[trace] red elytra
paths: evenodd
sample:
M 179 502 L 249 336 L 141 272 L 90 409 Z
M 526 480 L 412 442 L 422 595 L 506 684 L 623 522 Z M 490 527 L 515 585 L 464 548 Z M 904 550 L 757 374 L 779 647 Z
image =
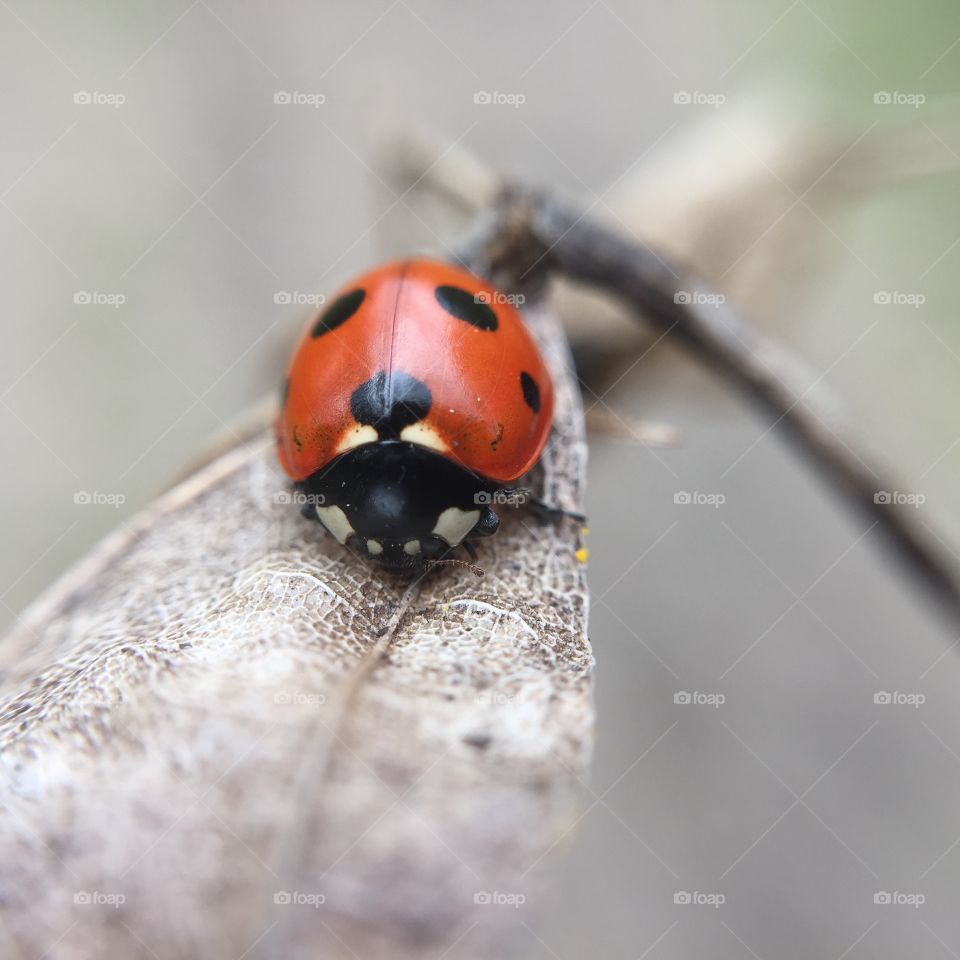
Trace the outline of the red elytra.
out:
M 486 281 L 462 269 L 437 261 L 416 259 L 388 263 L 346 284 L 311 323 L 293 354 L 276 429 L 280 464 L 292 481 L 303 482 L 352 448 L 387 439 L 406 440 L 438 452 L 479 477 L 505 484 L 524 476 L 537 461 L 546 442 L 552 422 L 554 388 L 535 342 L 514 305 Z

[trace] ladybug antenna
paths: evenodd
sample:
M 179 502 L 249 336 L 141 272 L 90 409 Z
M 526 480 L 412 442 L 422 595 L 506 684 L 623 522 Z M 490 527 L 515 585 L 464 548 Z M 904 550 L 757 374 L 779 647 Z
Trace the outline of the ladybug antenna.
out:
M 457 559 L 448 558 L 446 559 L 432 559 L 424 561 L 426 566 L 431 569 L 441 565 L 455 565 L 467 568 L 479 578 L 485 577 L 485 570 L 478 565 Z

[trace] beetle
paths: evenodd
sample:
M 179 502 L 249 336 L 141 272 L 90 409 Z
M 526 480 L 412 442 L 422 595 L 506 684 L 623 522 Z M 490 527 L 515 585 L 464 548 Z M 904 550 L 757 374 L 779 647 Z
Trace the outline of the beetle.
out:
M 377 267 L 345 285 L 311 322 L 292 355 L 275 429 L 280 465 L 299 490 L 305 515 L 317 519 L 342 544 L 392 570 L 415 572 L 432 563 L 446 561 L 461 544 L 473 556 L 470 540 L 495 534 L 500 522 L 491 504 L 537 464 L 552 425 L 554 399 L 552 381 L 536 344 L 513 301 L 480 277 L 450 264 L 428 259 L 405 259 Z

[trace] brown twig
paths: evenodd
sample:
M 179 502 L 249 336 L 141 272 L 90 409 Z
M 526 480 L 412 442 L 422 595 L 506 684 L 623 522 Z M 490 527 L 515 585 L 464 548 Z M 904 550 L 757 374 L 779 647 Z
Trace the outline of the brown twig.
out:
M 463 261 L 495 279 L 504 288 L 538 289 L 557 273 L 612 295 L 658 329 L 678 341 L 742 391 L 754 404 L 774 418 L 774 425 L 786 432 L 824 479 L 858 511 L 876 523 L 903 569 L 923 586 L 954 628 L 960 630 L 960 574 L 942 540 L 917 521 L 910 506 L 884 501 L 883 493 L 900 489 L 891 470 L 854 435 L 835 406 L 816 385 L 818 378 L 784 348 L 746 325 L 731 306 L 691 270 L 588 217 L 584 212 L 544 192 L 513 185 L 503 186 L 492 204 L 487 191 L 478 196 L 468 185 L 477 183 L 477 160 L 459 150 L 446 151 L 442 174 L 436 173 L 437 189 L 463 208 L 480 214 L 475 234 L 462 253 Z M 428 158 L 436 155 L 435 145 L 411 139 L 401 156 L 400 174 L 432 188 L 435 173 Z M 457 196 L 458 168 L 471 173 L 463 179 L 464 189 Z M 698 297 L 682 297 L 695 291 Z
M 786 431 L 824 478 L 856 508 L 878 524 L 905 570 L 919 580 L 956 626 L 960 628 L 960 580 L 956 566 L 936 538 L 917 522 L 911 507 L 886 501 L 885 492 L 900 489 L 887 469 L 854 438 L 833 405 L 824 401 L 814 385 L 816 377 L 803 374 L 803 365 L 781 347 L 744 324 L 735 310 L 691 271 L 664 260 L 653 251 L 543 193 L 513 188 L 504 190 L 497 203 L 497 214 L 484 225 L 487 236 L 474 239 L 490 252 L 490 270 L 506 285 L 531 283 L 554 271 L 612 294 L 656 327 L 678 340 L 745 393 L 748 398 L 775 419 L 775 425 Z

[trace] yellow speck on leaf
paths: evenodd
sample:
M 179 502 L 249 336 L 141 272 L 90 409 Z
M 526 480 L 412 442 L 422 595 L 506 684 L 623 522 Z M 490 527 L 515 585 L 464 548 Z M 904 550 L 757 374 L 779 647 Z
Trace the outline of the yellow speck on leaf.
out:
M 582 547 L 577 550 L 575 554 L 576 558 L 581 564 L 585 564 L 587 562 L 589 555 L 589 551 L 586 547 Z

